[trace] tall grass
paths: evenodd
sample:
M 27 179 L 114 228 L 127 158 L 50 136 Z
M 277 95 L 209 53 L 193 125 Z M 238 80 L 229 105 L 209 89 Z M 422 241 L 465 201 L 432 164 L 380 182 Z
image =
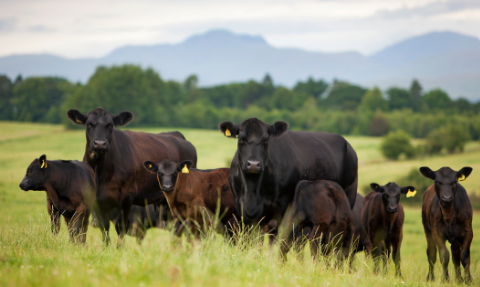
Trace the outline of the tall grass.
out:
M 135 238 L 127 236 L 122 247 L 117 249 L 117 236 L 111 227 L 112 244 L 104 246 L 99 229 L 89 227 L 86 246 L 72 244 L 64 222 L 57 236 L 52 235 L 44 192 L 23 192 L 18 187 L 28 164 L 43 153 L 52 159 L 82 159 L 85 143 L 85 131 L 65 131 L 57 126 L 42 126 L 23 124 L 19 128 L 0 123 L 0 286 L 88 286 L 107 285 L 130 286 L 406 286 L 432 286 L 457 285 L 453 277 L 449 283 L 441 283 L 441 268 L 438 260 L 435 269 L 437 280 L 432 283 L 425 281 L 428 269 L 425 238 L 419 208 L 405 208 L 404 236 L 401 250 L 403 278 L 395 278 L 393 262 L 389 263 L 387 275 L 373 275 L 373 261 L 360 253 L 355 256 L 352 272 L 344 264 L 337 268 L 333 268 L 333 258 L 313 260 L 307 244 L 304 251 L 292 248 L 285 263 L 280 256 L 279 243 L 270 246 L 269 239 L 256 230 L 238 233 L 233 239 L 225 237 L 210 229 L 202 233 L 200 238 L 176 237 L 170 229 L 149 229 L 142 244 L 138 245 Z M 385 161 L 378 153 L 379 139 L 363 137 L 347 137 L 359 156 L 359 172 L 360 186 L 373 182 L 384 184 L 407 174 L 411 168 L 426 165 L 433 169 L 446 165 L 458 168 L 467 165 L 474 167 L 473 173 L 464 184 L 468 191 L 480 190 L 480 176 L 476 176 L 476 171 L 480 172 L 480 152 L 478 143 L 469 143 L 464 154 L 450 155 L 396 162 Z M 220 132 L 185 129 L 181 132 L 197 147 L 200 168 L 214 168 L 225 166 L 225 159 L 233 156 L 236 145 L 235 141 L 224 138 Z M 480 286 L 480 213 L 475 211 L 473 221 L 474 237 L 471 249 L 471 271 L 474 278 L 473 286 Z M 161 129 L 148 129 L 149 132 L 157 132 Z M 454 274 L 452 262 L 449 273 Z

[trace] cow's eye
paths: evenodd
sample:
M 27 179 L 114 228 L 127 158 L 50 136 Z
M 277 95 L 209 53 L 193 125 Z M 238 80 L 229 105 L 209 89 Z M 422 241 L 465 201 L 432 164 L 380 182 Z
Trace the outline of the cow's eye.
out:
M 111 129 L 113 127 L 112 124 L 108 124 L 106 127 L 106 128 Z
M 87 127 L 87 128 L 91 129 L 89 128 L 93 128 L 93 125 L 92 124 L 88 124 Z

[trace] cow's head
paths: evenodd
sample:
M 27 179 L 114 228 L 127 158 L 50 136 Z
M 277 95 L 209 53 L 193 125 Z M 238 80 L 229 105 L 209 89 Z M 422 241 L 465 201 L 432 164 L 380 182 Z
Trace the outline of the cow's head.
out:
M 45 181 L 48 175 L 48 169 L 49 169 L 46 157 L 46 155 L 43 155 L 36 159 L 32 162 L 27 169 L 25 176 L 20 184 L 20 188 L 25 191 L 34 190 L 38 191 L 40 190 L 44 190 Z
M 86 125 L 86 131 L 87 143 L 91 151 L 94 151 L 96 155 L 103 155 L 109 149 L 113 133 L 113 128 L 117 126 L 121 126 L 125 125 L 133 119 L 133 114 L 127 111 L 123 112 L 116 116 L 101 108 L 98 108 L 84 115 L 77 110 L 70 109 L 67 113 L 67 117 L 74 123 L 80 125 Z
M 457 186 L 458 181 L 463 181 L 469 176 L 473 169 L 470 167 L 464 167 L 459 171 L 455 171 L 448 167 L 443 167 L 436 171 L 432 171 L 429 167 L 420 167 L 420 173 L 427 178 L 434 180 L 434 186 L 437 197 L 439 200 L 442 207 L 446 208 L 452 205 L 455 199 Z
M 278 121 L 271 125 L 265 123 L 255 118 L 251 118 L 236 125 L 228 121 L 219 124 L 219 128 L 224 135 L 231 138 L 238 138 L 238 143 L 237 147 L 239 164 L 244 173 L 255 174 L 263 172 L 267 159 L 267 151 L 270 138 L 282 135 L 288 128 L 288 123 L 282 121 Z
M 177 177 L 179 172 L 188 173 L 190 168 L 193 163 L 189 160 L 184 161 L 180 163 L 177 163 L 171 160 L 167 159 L 157 164 L 151 161 L 145 161 L 144 164 L 145 169 L 150 172 L 157 175 L 158 180 L 162 191 L 166 193 L 169 193 L 173 191 L 176 183 Z
M 396 213 L 398 210 L 398 206 L 400 199 L 401 194 L 406 194 L 409 192 L 414 192 L 416 188 L 412 186 L 400 187 L 396 184 L 391 182 L 384 186 L 380 186 L 376 183 L 371 183 L 370 185 L 372 189 L 376 192 L 382 193 L 382 201 L 384 208 L 387 213 Z

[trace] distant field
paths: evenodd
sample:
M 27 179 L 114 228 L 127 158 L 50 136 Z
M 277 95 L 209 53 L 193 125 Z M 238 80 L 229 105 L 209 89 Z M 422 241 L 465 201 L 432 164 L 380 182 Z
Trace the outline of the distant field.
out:
M 22 192 L 18 186 L 30 162 L 44 153 L 48 159 L 82 159 L 85 146 L 85 130 L 64 130 L 63 126 L 20 123 L 0 123 L 0 286 L 29 285 L 48 286 L 113 284 L 124 286 L 159 286 L 327 286 L 355 285 L 360 286 L 430 286 L 425 280 L 428 268 L 425 252 L 426 246 L 419 209 L 407 208 L 402 253 L 403 280 L 394 278 L 392 265 L 388 277 L 370 275 L 371 261 L 366 262 L 363 255 L 358 256 L 355 265 L 356 271 L 351 273 L 329 269 L 323 263 L 313 264 L 309 256 L 295 259 L 293 255 L 284 266 L 277 257 L 275 250 L 261 243 L 251 245 L 245 250 L 227 243 L 219 236 L 212 235 L 207 241 L 176 242 L 166 230 L 150 230 L 143 244 L 139 247 L 132 238 L 128 238 L 126 246 L 118 250 L 114 247 L 103 247 L 98 230 L 90 228 L 86 247 L 73 246 L 69 243 L 64 224 L 59 239 L 51 236 L 44 192 Z M 380 139 L 367 137 L 346 137 L 359 156 L 359 187 L 374 182 L 382 184 L 393 181 L 409 172 L 411 168 L 426 165 L 435 170 L 443 166 L 459 169 L 464 166 L 471 166 L 474 170 L 471 176 L 463 184 L 469 192 L 480 192 L 480 143 L 471 142 L 464 153 L 427 158 L 394 162 L 385 160 L 379 152 Z M 197 148 L 199 168 L 211 168 L 224 167 L 233 156 L 237 141 L 225 138 L 219 131 L 206 130 L 155 128 L 137 129 L 152 132 L 179 130 Z M 472 246 L 472 272 L 476 280 L 475 284 L 480 284 L 480 212 L 474 214 L 474 240 Z M 440 285 L 440 267 L 437 260 L 437 280 L 432 286 Z M 454 269 L 450 262 L 451 275 Z

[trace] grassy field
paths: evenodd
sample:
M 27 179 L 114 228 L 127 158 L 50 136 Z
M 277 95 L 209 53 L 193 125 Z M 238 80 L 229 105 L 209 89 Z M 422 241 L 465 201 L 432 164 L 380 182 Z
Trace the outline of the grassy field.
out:
M 269 247 L 263 237 L 253 235 L 246 238 L 246 242 L 235 246 L 216 234 L 210 234 L 203 240 L 176 239 L 166 230 L 149 230 L 142 245 L 138 246 L 133 238 L 128 237 L 124 247 L 119 249 L 115 248 L 116 236 L 112 236 L 114 245 L 103 247 L 98 229 L 89 228 L 86 246 L 77 246 L 70 244 L 64 223 L 58 237 L 51 236 L 44 192 L 22 192 L 18 186 L 29 163 L 44 153 L 48 159 L 82 159 L 85 145 L 85 134 L 83 130 L 65 131 L 62 126 L 0 122 L 0 286 L 24 286 L 28 285 L 49 286 L 114 284 L 124 286 L 337 286 L 429 286 L 444 285 L 440 280 L 441 269 L 438 261 L 436 267 L 437 282 L 431 283 L 425 281 L 427 272 L 426 245 L 419 209 L 407 207 L 402 248 L 402 262 L 403 278 L 395 278 L 392 263 L 387 276 L 375 276 L 371 273 L 372 263 L 361 254 L 355 260 L 355 271 L 350 272 L 344 267 L 334 270 L 325 261 L 313 262 L 307 251 L 303 256 L 292 252 L 287 263 L 281 264 L 276 247 Z M 473 173 L 463 185 L 471 192 L 480 192 L 480 143 L 469 143 L 464 154 L 446 155 L 429 158 L 393 162 L 383 159 L 378 149 L 380 142 L 379 138 L 357 137 L 346 137 L 358 153 L 359 161 L 359 187 L 374 182 L 383 184 L 396 179 L 407 173 L 411 168 L 426 165 L 434 170 L 447 165 L 457 170 L 466 165 L 473 167 Z M 200 169 L 223 167 L 233 155 L 237 141 L 225 139 L 219 131 L 179 129 L 197 148 Z M 474 236 L 471 253 L 473 285 L 480 285 L 480 240 Z M 474 214 L 474 235 L 480 234 L 480 212 Z M 146 128 L 141 130 L 152 132 L 166 131 L 171 129 Z M 450 262 L 450 271 L 453 276 L 453 266 Z M 452 279 L 447 285 L 456 285 Z

